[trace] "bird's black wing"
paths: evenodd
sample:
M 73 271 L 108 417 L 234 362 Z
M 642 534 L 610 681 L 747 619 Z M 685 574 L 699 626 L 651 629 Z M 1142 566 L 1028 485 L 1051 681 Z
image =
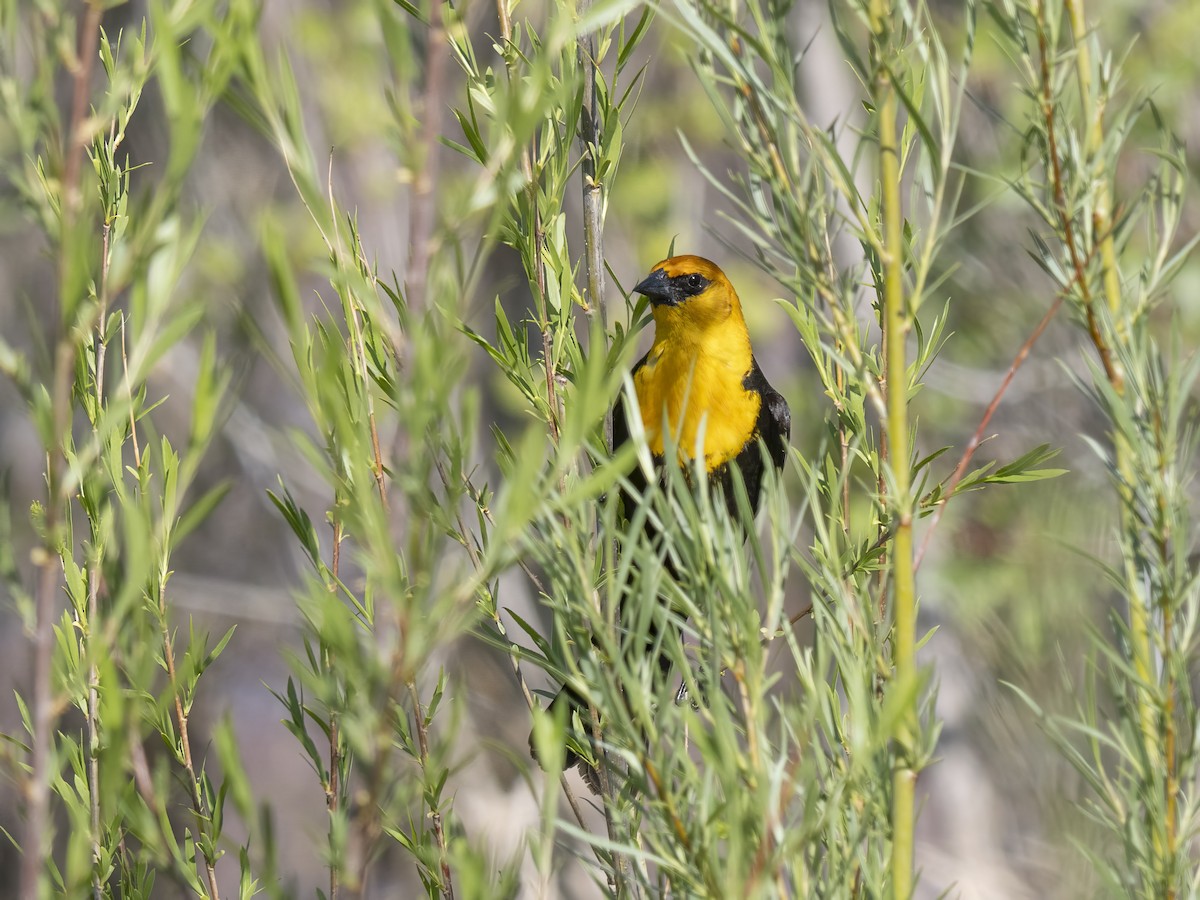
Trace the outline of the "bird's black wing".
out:
M 765 443 L 776 468 L 782 469 L 786 459 L 787 449 L 790 443 L 791 425 L 790 409 L 786 401 L 765 379 L 755 363 L 753 371 L 757 372 L 762 382 L 761 392 L 763 400 L 758 419 L 757 430 Z
M 752 510 L 757 510 L 760 496 L 764 465 L 763 457 L 758 442 L 762 440 L 775 467 L 780 470 L 785 463 L 791 428 L 790 411 L 786 400 L 770 385 L 755 359 L 752 358 L 750 370 L 743 380 L 743 387 L 750 392 L 757 393 L 761 399 L 755 431 L 734 461 L 741 472 Z M 726 498 L 732 503 L 731 486 L 726 486 Z

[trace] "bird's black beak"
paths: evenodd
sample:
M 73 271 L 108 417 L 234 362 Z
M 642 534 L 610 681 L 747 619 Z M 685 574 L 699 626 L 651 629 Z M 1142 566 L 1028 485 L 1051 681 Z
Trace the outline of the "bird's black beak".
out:
M 647 296 L 654 305 L 676 305 L 678 300 L 673 294 L 671 282 L 664 268 L 658 268 L 634 287 L 632 291 Z

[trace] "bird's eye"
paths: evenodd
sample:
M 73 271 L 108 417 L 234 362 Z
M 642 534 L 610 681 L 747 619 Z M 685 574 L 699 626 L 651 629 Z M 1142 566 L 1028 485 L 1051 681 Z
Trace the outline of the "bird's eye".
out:
M 686 283 L 688 288 L 694 292 L 698 292 L 703 289 L 706 283 L 704 277 L 697 273 L 692 273 L 687 276 Z

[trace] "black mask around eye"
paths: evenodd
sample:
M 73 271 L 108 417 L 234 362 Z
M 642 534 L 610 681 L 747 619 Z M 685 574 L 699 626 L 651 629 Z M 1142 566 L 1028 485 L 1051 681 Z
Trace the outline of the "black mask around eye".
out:
M 712 283 L 700 273 L 686 273 L 672 277 L 668 276 L 665 269 L 660 268 L 651 273 L 648 277 L 634 287 L 633 291 L 647 296 L 654 305 L 662 305 L 675 306 L 701 293 Z

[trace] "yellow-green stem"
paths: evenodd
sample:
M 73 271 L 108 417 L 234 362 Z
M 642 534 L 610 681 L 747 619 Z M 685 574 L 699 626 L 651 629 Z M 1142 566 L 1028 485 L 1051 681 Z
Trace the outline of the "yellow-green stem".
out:
M 101 745 L 99 703 L 100 681 L 99 668 L 95 660 L 94 636 L 99 624 L 99 610 L 102 585 L 101 570 L 105 554 L 105 541 L 100 529 L 92 522 L 93 557 L 88 564 L 87 624 L 82 632 L 87 648 L 87 655 L 93 659 L 89 666 L 86 723 L 88 741 L 87 772 L 91 820 L 93 865 L 92 890 L 94 900 L 103 899 L 101 829 L 99 751 Z M 106 404 L 105 381 L 107 346 L 108 277 L 111 259 L 111 222 L 106 209 L 106 220 L 102 229 L 101 278 L 98 298 L 99 306 L 94 343 L 96 353 L 94 392 L 96 411 L 92 429 L 93 437 L 98 440 L 98 421 Z
M 1071 23 L 1077 79 L 1082 106 L 1089 118 L 1085 146 L 1094 182 L 1094 201 L 1092 215 L 1093 239 L 1097 242 L 1101 267 L 1101 285 L 1112 320 L 1113 334 L 1110 339 L 1119 343 L 1130 338 L 1121 317 L 1122 293 L 1113 235 L 1110 178 L 1100 153 L 1103 143 L 1104 97 L 1092 95 L 1092 66 L 1083 0 L 1065 0 L 1064 5 Z M 1144 691 L 1137 691 L 1139 721 L 1147 751 L 1152 759 L 1163 759 L 1167 768 L 1165 839 L 1157 829 L 1154 833 L 1154 849 L 1168 872 L 1175 851 L 1174 742 L 1173 720 L 1165 721 L 1161 748 L 1155 712 Z M 1152 600 L 1142 589 L 1143 578 L 1132 560 L 1127 560 L 1125 568 L 1129 597 L 1129 618 L 1134 669 L 1141 684 L 1154 683 L 1150 608 Z M 1119 478 L 1122 531 L 1133 539 L 1137 531 L 1131 486 L 1135 478 L 1128 441 L 1119 432 L 1114 434 L 1114 451 Z M 1124 394 L 1124 376 L 1119 364 L 1115 359 L 1107 373 L 1112 387 L 1120 394 Z M 1170 647 L 1171 620 L 1168 613 L 1163 620 L 1162 646 Z M 1174 687 L 1164 666 L 1167 696 L 1172 697 Z
M 1075 59 L 1081 99 L 1084 109 L 1091 110 L 1086 145 L 1087 152 L 1093 163 L 1093 176 L 1096 180 L 1096 194 L 1093 212 L 1094 233 L 1099 245 L 1104 290 L 1119 336 L 1124 333 L 1120 323 L 1115 320 L 1121 305 L 1121 291 L 1111 221 L 1112 213 L 1109 180 L 1099 153 L 1103 142 L 1104 101 L 1102 97 L 1091 98 L 1092 74 L 1083 0 L 1064 0 L 1075 39 Z
M 1090 115 L 1086 144 L 1087 154 L 1093 159 L 1093 177 L 1097 182 L 1093 218 L 1094 237 L 1098 241 L 1104 294 L 1115 324 L 1116 340 L 1126 335 L 1119 323 L 1118 315 L 1121 305 L 1121 290 L 1111 224 L 1111 204 L 1108 177 L 1099 154 L 1103 140 L 1103 102 L 1092 96 L 1092 73 L 1083 0 L 1066 0 L 1065 6 L 1069 16 L 1074 37 L 1076 70 L 1081 102 Z M 1141 579 L 1132 563 L 1126 563 L 1126 580 L 1130 588 L 1130 627 L 1135 670 L 1143 683 L 1151 683 L 1153 657 L 1150 638 L 1149 599 L 1141 590 Z M 1131 485 L 1135 476 L 1130 461 L 1130 449 L 1122 435 L 1115 434 L 1114 449 L 1120 481 L 1122 530 L 1129 535 L 1133 533 Z M 1156 745 L 1151 739 L 1155 734 L 1153 711 L 1143 698 L 1139 697 L 1139 719 L 1149 747 L 1153 749 Z M 1107 369 L 1110 382 L 1119 395 L 1124 393 L 1124 378 L 1115 364 Z
M 878 111 L 879 173 L 882 193 L 884 324 L 886 352 L 888 457 L 891 467 L 893 538 L 893 618 L 892 647 L 895 682 L 906 687 L 915 680 L 915 641 L 916 607 L 913 559 L 909 432 L 907 412 L 908 386 L 906 347 L 907 321 L 904 298 L 900 155 L 897 136 L 898 99 L 886 61 L 891 35 L 890 6 L 883 0 L 871 0 L 871 16 L 875 65 L 874 97 Z M 893 827 L 891 864 L 893 897 L 906 900 L 912 896 L 916 772 L 914 762 L 917 720 L 915 703 L 903 718 L 894 745 L 892 820 Z
M 329 900 L 339 900 L 341 883 L 341 869 L 344 865 L 343 851 L 338 838 L 336 817 L 342 810 L 343 799 L 340 772 L 343 758 L 341 744 L 339 708 L 330 708 L 329 713 L 329 771 L 326 789 L 326 800 L 329 817 L 328 839 L 330 855 L 329 868 Z M 335 515 L 332 525 L 332 552 L 330 568 L 331 577 L 328 586 L 329 593 L 336 595 L 340 576 L 340 556 L 343 537 L 343 526 L 340 518 Z M 329 646 L 323 646 L 323 652 L 326 671 L 332 673 L 335 668 L 333 653 Z

